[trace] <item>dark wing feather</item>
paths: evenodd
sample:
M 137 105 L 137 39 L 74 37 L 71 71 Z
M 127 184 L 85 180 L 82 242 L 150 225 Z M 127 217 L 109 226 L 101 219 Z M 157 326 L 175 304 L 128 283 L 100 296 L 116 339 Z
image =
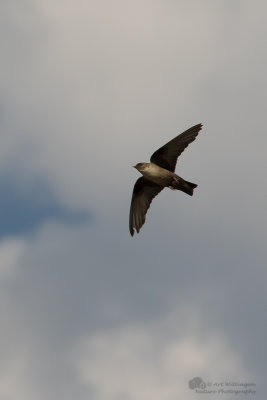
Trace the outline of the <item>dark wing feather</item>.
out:
M 129 222 L 129 226 L 130 232 L 133 237 L 135 228 L 138 234 L 140 229 L 144 225 L 147 211 L 153 199 L 163 188 L 163 187 L 156 184 L 150 181 L 143 177 L 140 177 L 136 182 L 133 191 L 130 210 Z
M 158 165 L 163 168 L 167 169 L 174 172 L 177 160 L 179 156 L 189 144 L 195 140 L 198 134 L 202 127 L 202 124 L 199 124 L 192 127 L 179 135 L 157 150 L 151 157 L 150 161 Z

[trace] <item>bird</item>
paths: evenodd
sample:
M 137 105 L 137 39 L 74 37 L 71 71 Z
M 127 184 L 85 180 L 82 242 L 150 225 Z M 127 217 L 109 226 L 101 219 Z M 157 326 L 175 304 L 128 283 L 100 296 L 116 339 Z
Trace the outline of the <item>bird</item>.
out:
M 150 163 L 142 162 L 138 163 L 134 166 L 143 176 L 138 179 L 135 184 L 133 190 L 130 209 L 129 222 L 129 229 L 132 237 L 136 231 L 138 234 L 146 219 L 146 215 L 153 199 L 166 187 L 167 187 L 173 190 L 180 190 L 191 196 L 193 195 L 193 191 L 198 185 L 187 181 L 175 174 L 175 170 L 177 159 L 189 144 L 194 141 L 202 128 L 203 124 L 197 124 L 177 136 L 153 153 L 150 159 Z

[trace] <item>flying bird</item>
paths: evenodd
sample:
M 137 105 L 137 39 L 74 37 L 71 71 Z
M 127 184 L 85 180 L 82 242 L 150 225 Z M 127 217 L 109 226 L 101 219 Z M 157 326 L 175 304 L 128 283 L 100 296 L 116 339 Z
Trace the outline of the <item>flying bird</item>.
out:
M 175 170 L 177 159 L 179 156 L 190 143 L 194 141 L 202 128 L 202 124 L 197 124 L 179 135 L 170 141 L 153 153 L 150 159 L 150 163 L 141 162 L 134 166 L 143 176 L 138 179 L 134 186 L 131 203 L 129 221 L 129 227 L 131 236 L 134 236 L 134 228 L 138 234 L 143 224 L 144 226 L 147 211 L 154 197 L 160 193 L 165 187 L 167 187 L 173 190 L 180 190 L 191 196 L 193 195 L 193 192 L 197 185 L 187 181 L 175 174 Z

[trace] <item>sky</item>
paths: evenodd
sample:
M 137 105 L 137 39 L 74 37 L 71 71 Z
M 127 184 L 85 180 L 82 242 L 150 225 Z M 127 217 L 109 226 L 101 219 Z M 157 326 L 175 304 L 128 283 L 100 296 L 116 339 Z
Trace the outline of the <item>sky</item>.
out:
M 266 172 L 267 30 L 265 1 L 233 0 L 123 0 L 2 0 L 0 7 L 0 50 L 1 54 L 0 95 L 0 359 L 0 399 L 7 400 L 137 400 L 157 400 L 196 399 L 202 395 L 189 388 L 189 381 L 199 376 L 213 393 L 206 393 L 205 398 L 231 400 L 235 398 L 262 400 L 266 398 L 266 311 L 267 307 L 266 234 Z M 141 232 L 132 238 L 127 227 L 132 188 L 139 175 L 132 165 L 148 160 L 153 152 L 181 132 L 198 123 L 203 123 L 203 128 L 195 142 L 179 157 L 176 172 L 185 179 L 198 184 L 193 197 L 165 189 L 153 202 Z M 243 389 L 245 383 L 257 393 L 233 393 L 237 389 Z M 233 392 L 218 393 L 220 383 Z

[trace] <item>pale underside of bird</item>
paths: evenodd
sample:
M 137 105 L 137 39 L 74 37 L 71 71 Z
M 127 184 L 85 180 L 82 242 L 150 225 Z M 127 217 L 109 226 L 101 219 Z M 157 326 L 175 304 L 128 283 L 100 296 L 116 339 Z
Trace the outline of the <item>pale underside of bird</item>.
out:
M 139 163 L 134 166 L 143 176 L 138 179 L 134 186 L 131 203 L 129 221 L 130 234 L 134 236 L 134 229 L 138 234 L 145 221 L 147 211 L 153 199 L 164 187 L 168 187 L 173 190 L 180 190 L 192 196 L 194 190 L 197 186 L 196 184 L 186 181 L 174 173 L 177 160 L 179 156 L 190 143 L 194 141 L 202 128 L 202 124 L 197 124 L 179 135 L 153 153 L 150 159 L 150 163 Z

